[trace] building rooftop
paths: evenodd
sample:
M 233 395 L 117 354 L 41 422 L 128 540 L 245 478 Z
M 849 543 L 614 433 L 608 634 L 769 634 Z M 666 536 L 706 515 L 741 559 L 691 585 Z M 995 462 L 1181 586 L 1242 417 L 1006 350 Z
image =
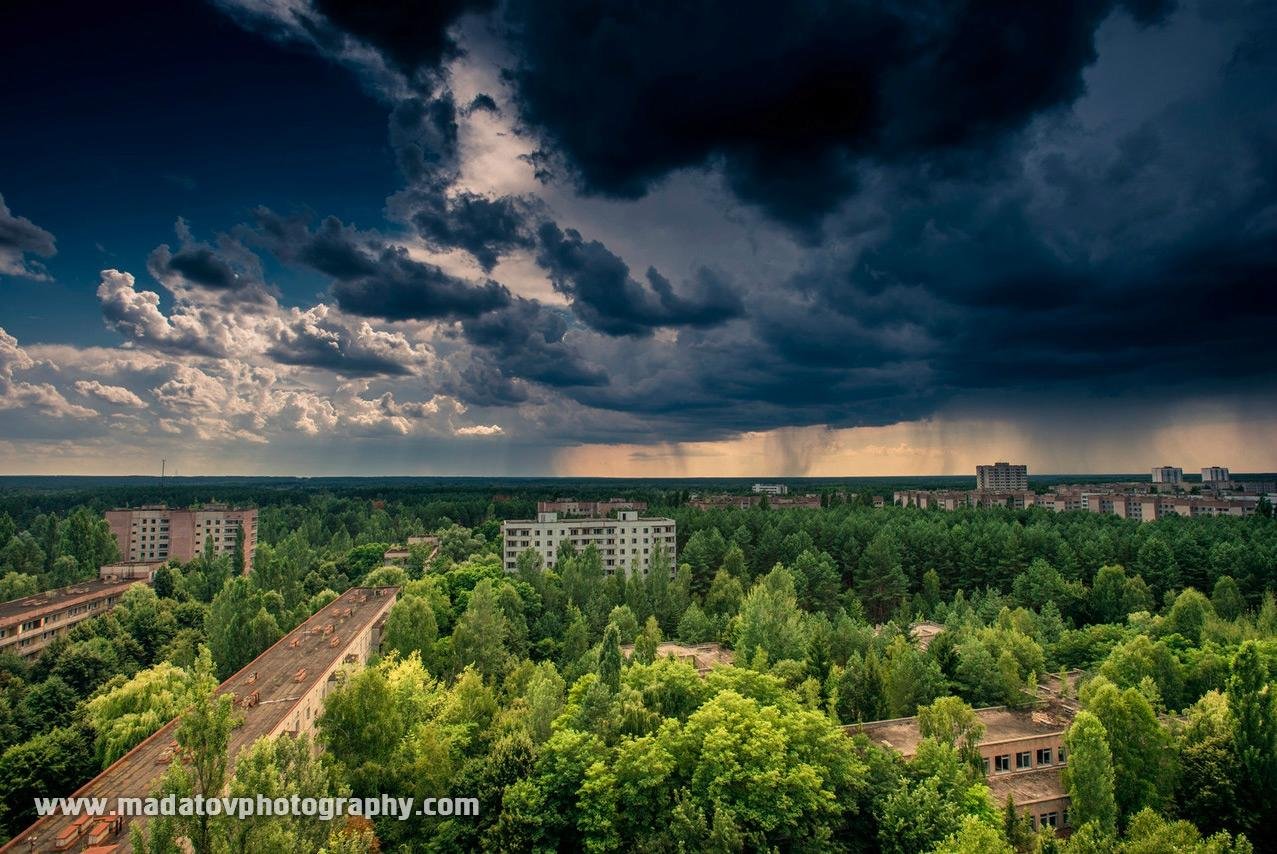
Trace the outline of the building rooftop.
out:
M 1068 728 L 1071 717 L 1068 710 L 1055 704 L 1046 703 L 1037 708 L 1018 710 L 1002 706 L 975 710 L 977 717 L 985 726 L 985 733 L 980 743 L 986 746 L 1044 735 L 1059 734 Z M 862 732 L 874 742 L 893 749 L 908 757 L 914 754 L 921 740 L 917 716 L 856 724 L 845 728 L 851 732 Z
M 80 599 L 97 597 L 114 592 L 122 592 L 139 581 L 135 580 L 113 580 L 91 579 L 65 587 L 48 590 L 25 597 L 0 603 L 0 625 L 16 622 L 23 617 L 34 612 L 42 613 L 51 610 L 56 610 L 71 604 Z
M 945 626 L 938 623 L 927 621 L 924 621 L 913 624 L 911 628 L 910 635 L 916 641 L 919 648 L 924 651 L 926 650 L 933 639 L 945 630 Z
M 1016 805 L 1022 807 L 1045 801 L 1057 800 L 1068 795 L 1063 785 L 1059 767 L 1046 767 L 1029 771 L 993 775 L 988 778 L 988 784 L 994 800 L 999 804 L 1005 804 L 1008 795 L 1012 797 Z
M 220 685 L 216 693 L 233 695 L 242 722 L 232 732 L 228 750 L 232 763 L 240 751 L 258 739 L 275 732 L 293 711 L 296 703 L 346 655 L 346 643 L 383 614 L 387 596 L 397 596 L 398 587 L 352 588 L 297 627 Z M 147 797 L 166 770 L 176 749 L 175 735 L 177 719 L 168 723 L 72 794 L 76 797 Z M 1 851 L 51 850 L 58 835 L 73 824 L 74 816 L 53 815 L 40 819 L 4 846 Z
M 671 656 L 680 661 L 685 661 L 692 664 L 702 676 L 716 665 L 730 666 L 734 660 L 734 653 L 716 643 L 706 643 L 694 645 L 687 645 L 671 642 L 658 644 L 657 651 L 657 659 Z M 633 654 L 634 644 L 625 644 L 620 647 L 623 656 L 628 659 Z
M 551 512 L 544 514 L 557 517 L 549 520 L 525 519 L 509 519 L 503 521 L 503 527 L 517 525 L 533 525 L 551 522 L 576 526 L 593 524 L 608 525 L 615 525 L 619 522 L 643 522 L 666 523 L 674 524 L 674 520 L 667 517 L 636 516 L 635 518 L 587 517 L 568 516 L 559 518 L 555 512 Z M 618 511 L 624 513 L 637 513 L 641 511 Z

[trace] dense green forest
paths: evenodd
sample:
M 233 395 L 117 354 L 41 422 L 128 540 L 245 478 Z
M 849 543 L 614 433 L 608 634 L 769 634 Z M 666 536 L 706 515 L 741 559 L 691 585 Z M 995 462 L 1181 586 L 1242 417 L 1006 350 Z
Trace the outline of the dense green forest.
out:
M 12 835 L 32 821 L 32 796 L 67 794 L 177 714 L 192 753 L 215 756 L 233 722 L 230 708 L 210 696 L 213 686 L 355 583 L 403 586 L 388 621 L 382 658 L 350 676 L 330 697 L 318 726 L 318 752 L 284 737 L 252 746 L 229 775 L 195 778 L 176 768 L 164 779 L 169 790 L 479 797 L 479 817 L 326 823 L 303 818 L 218 819 L 212 826 L 152 821 L 138 850 L 174 852 L 173 839 L 187 835 L 199 851 L 404 851 L 439 850 L 740 851 L 744 850 L 1161 852 L 1266 850 L 1265 828 L 1277 815 L 1277 523 L 1272 518 L 1169 519 L 1147 524 L 1092 514 L 997 510 L 919 511 L 830 498 L 823 510 L 696 511 L 685 507 L 687 485 L 643 484 L 625 493 L 678 520 L 678 573 L 609 578 L 596 551 L 564 552 L 550 571 L 529 551 L 511 575 L 500 569 L 500 519 L 528 516 L 547 485 L 274 485 L 169 486 L 163 496 L 124 487 L 28 488 L 0 496 L 0 585 L 5 599 L 90 576 L 115 553 L 99 511 L 123 500 L 230 500 L 261 507 L 254 575 L 235 575 L 230 559 L 207 556 L 159 571 L 153 588 L 133 587 L 112 613 L 78 625 L 33 662 L 0 656 L 0 836 Z M 1086 672 L 1069 737 L 1073 835 L 1066 841 L 1035 832 L 991 796 L 968 750 L 973 707 L 1027 703 L 1039 676 L 1077 667 Z M 920 713 L 926 738 L 912 761 L 844 733 L 841 724 Z M 655 655 L 660 640 L 719 641 L 734 650 L 736 664 L 700 678 L 690 665 Z M 417 548 L 405 568 L 381 565 L 385 546 L 425 532 L 441 536 L 436 558 Z M 908 639 L 908 624 L 925 617 L 946 626 L 924 651 Z M 572 494 L 589 497 L 594 486 L 572 484 Z

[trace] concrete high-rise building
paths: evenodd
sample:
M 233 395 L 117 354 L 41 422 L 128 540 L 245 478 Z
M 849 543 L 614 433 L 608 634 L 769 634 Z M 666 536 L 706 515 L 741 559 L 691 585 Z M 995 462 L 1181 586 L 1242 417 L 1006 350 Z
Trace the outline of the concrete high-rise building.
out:
M 1231 480 L 1229 469 L 1226 467 L 1212 466 L 1201 468 L 1201 475 L 1203 483 L 1225 483 Z
M 977 466 L 976 479 L 976 491 L 1007 492 L 1023 491 L 1028 489 L 1027 465 L 1015 465 L 1004 462 L 998 462 L 992 465 L 983 465 Z
M 789 491 L 787 484 L 773 483 L 756 483 L 752 485 L 752 492 L 757 494 L 780 495 L 787 495 Z
M 641 518 L 637 511 L 617 511 L 616 518 L 583 518 L 559 519 L 555 512 L 540 512 L 536 520 L 505 520 L 502 525 L 503 543 L 503 564 L 508 572 L 516 569 L 518 555 L 529 548 L 539 554 L 546 567 L 554 567 L 561 544 L 568 543 L 580 551 L 594 544 L 602 558 L 604 573 L 610 576 L 619 570 L 628 575 L 634 572 L 645 574 L 652 568 L 652 556 L 658 548 L 663 552 L 670 572 L 676 565 L 676 523 L 670 518 Z
M 119 508 L 106 511 L 105 517 L 117 542 L 122 560 L 130 562 L 175 560 L 186 562 L 203 553 L 206 543 L 211 542 L 213 551 L 217 555 L 230 554 L 234 550 L 240 528 L 244 529 L 244 572 L 251 573 L 257 535 L 257 510 L 250 508 L 231 508 L 226 505 L 210 504 L 198 509 L 176 509 L 161 505 L 144 505 L 139 508 Z
M 1179 467 L 1165 466 L 1152 468 L 1152 483 L 1177 484 L 1183 483 L 1183 469 Z

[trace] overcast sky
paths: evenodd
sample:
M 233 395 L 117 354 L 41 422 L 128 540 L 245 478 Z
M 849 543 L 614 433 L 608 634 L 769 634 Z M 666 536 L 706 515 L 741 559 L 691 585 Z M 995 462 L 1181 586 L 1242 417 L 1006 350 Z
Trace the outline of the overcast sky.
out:
M 1277 4 L 1263 1 L 725 3 L 448 0 L 390 12 L 346 0 L 177 0 L 116 7 L 51 1 L 7 11 L 0 81 L 0 472 L 152 473 L 163 456 L 180 474 L 853 475 L 969 473 L 976 463 L 1012 458 L 1041 473 L 1139 471 L 1158 464 L 1277 471 L 1277 105 Z

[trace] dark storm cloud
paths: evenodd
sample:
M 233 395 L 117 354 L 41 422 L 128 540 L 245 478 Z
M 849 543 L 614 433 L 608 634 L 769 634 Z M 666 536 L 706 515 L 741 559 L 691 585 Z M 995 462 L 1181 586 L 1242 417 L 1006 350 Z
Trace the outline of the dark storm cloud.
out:
M 315 6 L 332 24 L 379 49 L 403 71 L 411 72 L 423 66 L 433 66 L 458 52 L 457 44 L 447 33 L 448 27 L 458 18 L 466 13 L 486 11 L 494 6 L 494 0 L 434 0 L 430 2 L 372 3 L 361 0 L 315 0 Z
M 1099 23 L 1120 4 L 1111 0 L 909 4 L 851 3 L 582 3 L 577 0 L 511 2 L 508 7 L 515 60 L 511 73 L 522 117 L 567 164 L 586 192 L 636 199 L 670 171 L 718 160 L 737 194 L 791 225 L 808 229 L 857 187 L 857 160 L 889 161 L 933 157 L 950 168 L 961 161 L 948 156 L 957 150 L 989 148 L 1044 110 L 1070 103 L 1083 92 L 1082 71 L 1095 60 L 1094 33 Z M 1126 5 L 1143 23 L 1159 19 L 1171 4 L 1145 1 Z
M 482 356 L 489 358 L 507 377 L 517 377 L 553 387 L 594 386 L 605 385 L 609 379 L 601 369 L 586 362 L 579 353 L 565 338 L 569 325 L 560 313 L 546 308 L 536 301 L 515 297 L 510 304 L 501 309 L 462 322 L 463 335 L 468 341 L 483 351 Z
M 530 221 L 533 203 L 510 195 L 493 198 L 470 192 L 462 192 L 452 196 L 436 193 L 424 193 L 403 201 L 409 209 L 408 218 L 423 238 L 436 249 L 460 248 L 471 254 L 486 273 L 490 272 L 502 256 L 516 249 L 530 249 L 534 244 Z
M 500 114 L 500 110 L 496 102 L 492 96 L 485 93 L 478 93 L 471 101 L 466 110 L 467 114 L 483 111 L 495 114 Z
M 457 108 L 451 92 L 445 90 L 431 98 L 409 98 L 399 101 L 390 113 L 389 140 L 400 169 L 409 183 L 439 193 L 457 176 L 459 170 Z
M 677 294 L 668 280 L 651 267 L 647 272 L 647 287 L 633 279 L 625 262 L 598 241 L 586 241 L 573 229 L 563 230 L 547 221 L 539 227 L 537 261 L 549 274 L 555 289 L 571 298 L 574 311 L 590 326 L 608 335 L 644 335 L 659 327 L 670 326 L 709 327 L 740 316 L 744 311 L 740 298 L 727 284 L 710 271 L 701 270 L 694 285 L 694 296 L 687 297 Z
M 176 252 L 167 244 L 162 244 L 150 253 L 146 264 L 151 275 L 173 293 L 180 294 L 191 288 L 205 290 L 225 307 L 273 304 L 273 291 L 264 283 L 260 259 L 237 240 L 227 235 L 219 235 L 216 246 L 195 239 L 185 221 L 179 218 L 176 229 L 181 244 Z
M 281 259 L 306 266 L 332 278 L 332 293 L 342 310 L 355 315 L 396 320 L 471 317 L 508 304 L 511 295 L 504 287 L 491 280 L 476 286 L 449 274 L 434 265 L 411 259 L 406 249 L 342 224 L 336 217 L 326 217 L 313 232 L 303 219 L 285 218 L 264 209 L 256 213 L 257 236 Z
M 55 240 L 52 234 L 26 218 L 13 214 L 7 206 L 2 195 L 0 195 L 0 276 L 8 275 L 43 280 L 49 278 L 42 264 L 26 258 L 28 254 L 50 257 L 56 254 Z
M 503 256 L 517 249 L 532 248 L 532 231 L 541 206 L 532 199 L 513 196 L 490 197 L 467 191 L 452 194 L 446 190 L 459 176 L 457 108 L 452 93 L 444 89 L 431 98 L 409 98 L 398 103 L 392 112 L 389 138 L 402 172 L 410 186 L 387 200 L 391 216 L 415 229 L 431 247 L 440 250 L 459 249 L 469 253 L 486 273 L 492 270 Z M 490 96 L 477 96 L 470 109 L 486 109 L 483 97 L 496 109 Z

